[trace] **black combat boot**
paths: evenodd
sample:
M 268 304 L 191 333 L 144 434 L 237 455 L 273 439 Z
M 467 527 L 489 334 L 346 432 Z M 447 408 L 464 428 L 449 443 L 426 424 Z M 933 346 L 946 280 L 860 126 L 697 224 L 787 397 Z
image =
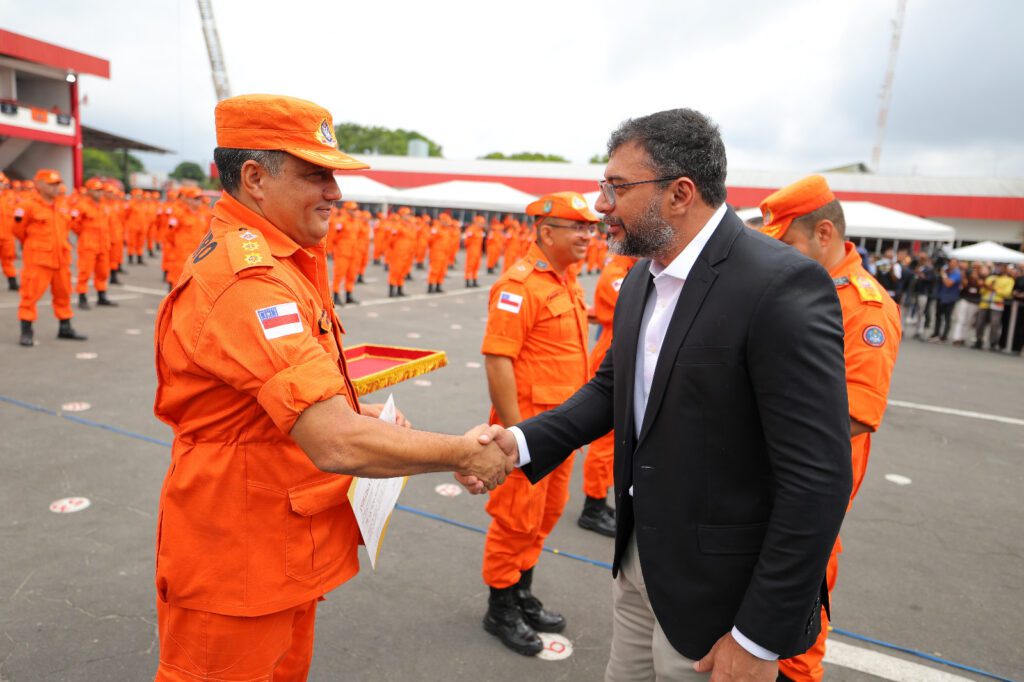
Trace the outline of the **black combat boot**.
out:
M 422 262 L 418 262 L 415 266 L 417 270 L 424 270 L 425 268 L 424 263 Z
M 403 288 L 401 285 L 397 287 L 396 296 L 399 297 L 405 297 L 406 295 L 403 290 Z
M 441 284 L 436 284 L 435 286 L 434 293 L 439 294 L 445 293 L 444 292 L 441 287 Z
M 13 277 L 8 277 L 8 281 L 9 291 L 19 291 L 19 285 L 16 277 L 12 276 Z
M 111 270 L 109 279 L 109 283 L 119 285 L 122 283 L 118 279 L 117 275 L 119 271 L 117 270 Z
M 487 267 L 487 274 L 494 274 L 494 269 L 493 267 L 489 267 L 488 269 Z
M 78 304 L 79 309 L 83 310 L 87 310 L 91 308 L 87 298 L 87 294 L 84 293 L 80 294 L 79 293 Z
M 34 340 L 33 325 L 31 321 L 27 321 L 21 320 L 21 333 L 19 343 L 22 346 L 34 346 Z
M 357 277 L 356 283 L 359 284 L 363 284 L 365 283 L 364 279 L 363 274 L 358 274 Z
M 155 255 L 153 249 L 149 249 L 148 248 L 147 253 L 150 258 L 155 258 Z
M 515 587 L 499 589 L 491 587 L 488 602 L 488 610 L 483 620 L 484 629 L 489 633 L 498 637 L 505 646 L 525 656 L 536 656 L 543 648 L 543 643 L 534 629 L 527 624 L 513 594 Z
M 434 286 L 432 283 L 428 283 L 428 288 L 427 293 L 429 294 L 433 294 L 434 292 Z
M 343 304 L 341 300 L 340 295 L 338 292 L 334 292 L 333 295 L 333 304 L 336 306 L 342 306 Z
M 116 302 L 110 301 L 107 295 L 107 291 L 101 291 L 96 293 L 98 294 L 97 306 L 117 307 L 118 305 Z
M 359 305 L 359 300 L 355 299 L 351 292 L 346 292 L 346 296 L 345 301 L 346 304 L 350 304 Z
M 144 267 L 145 263 L 143 262 L 142 255 L 140 254 L 136 256 L 136 264 L 139 265 L 143 265 Z
M 472 285 L 472 280 L 466 279 L 465 282 L 465 287 L 468 288 L 472 288 L 473 284 Z
M 583 510 L 578 520 L 578 525 L 583 528 L 608 537 L 616 537 L 616 527 L 614 515 L 607 506 L 605 500 L 601 498 L 594 498 L 587 496 L 585 500 Z
M 76 340 L 83 341 L 88 340 L 86 336 L 78 334 L 71 326 L 70 319 L 59 320 L 59 329 L 57 339 Z
M 472 281 L 472 286 L 473 288 L 477 288 L 479 287 L 478 280 L 474 279 Z
M 395 286 L 393 285 L 389 285 L 389 298 L 391 298 L 395 297 Z
M 565 629 L 566 621 L 562 615 L 551 611 L 545 610 L 542 603 L 531 593 L 533 568 L 521 574 L 520 581 L 512 588 L 515 601 L 519 608 L 526 623 L 534 630 L 538 632 L 560 633 Z

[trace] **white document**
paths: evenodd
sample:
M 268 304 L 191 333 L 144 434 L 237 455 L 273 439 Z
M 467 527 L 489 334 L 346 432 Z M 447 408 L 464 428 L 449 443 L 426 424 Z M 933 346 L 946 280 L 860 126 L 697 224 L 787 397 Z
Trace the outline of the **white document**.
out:
M 380 479 L 371 479 L 354 477 L 348 495 L 364 542 L 371 562 L 371 567 L 375 569 L 388 524 L 400 494 L 409 477 L 399 477 Z M 392 394 L 390 394 L 379 419 L 392 424 L 397 424 L 397 412 Z

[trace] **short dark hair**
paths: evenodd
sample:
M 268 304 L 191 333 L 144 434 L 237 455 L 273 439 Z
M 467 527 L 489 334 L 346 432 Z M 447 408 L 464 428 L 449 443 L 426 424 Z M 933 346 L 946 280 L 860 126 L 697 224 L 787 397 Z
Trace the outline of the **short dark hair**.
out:
M 649 154 L 651 168 L 657 177 L 688 177 L 693 181 L 704 202 L 716 208 L 725 201 L 727 164 L 726 152 L 717 124 L 700 112 L 682 107 L 624 121 L 611 136 L 608 143 L 609 156 L 623 144 L 635 142 Z
M 841 205 L 838 199 L 835 199 L 819 208 L 792 221 L 791 226 L 796 226 L 802 229 L 806 232 L 812 231 L 815 225 L 824 220 L 832 222 L 835 226 L 840 236 L 845 238 L 846 226 L 844 213 Z
M 251 160 L 255 161 L 265 168 L 270 175 L 275 176 L 280 170 L 287 152 L 277 150 L 259 150 L 228 148 L 217 147 L 214 151 L 214 159 L 222 187 L 230 194 L 234 194 L 239 186 L 241 169 L 245 162 Z

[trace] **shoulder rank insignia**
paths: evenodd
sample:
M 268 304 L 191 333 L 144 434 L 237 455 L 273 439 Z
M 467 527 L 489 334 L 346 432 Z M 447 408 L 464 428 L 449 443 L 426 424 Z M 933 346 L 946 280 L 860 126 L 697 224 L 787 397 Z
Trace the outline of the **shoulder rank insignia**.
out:
M 870 277 L 863 275 L 857 275 L 852 278 L 851 282 L 857 290 L 862 302 L 882 303 L 883 299 L 879 286 Z
M 849 277 L 844 276 L 840 277 L 833 278 L 834 285 L 838 288 L 845 286 L 850 284 L 850 280 Z
M 272 261 L 261 233 L 252 228 L 241 228 L 236 231 L 227 233 L 224 239 L 233 271 L 237 273 L 245 269 L 253 267 L 272 267 Z
M 507 273 L 510 280 L 522 283 L 527 279 L 530 274 L 534 269 L 534 264 L 525 259 L 520 261 L 513 267 Z

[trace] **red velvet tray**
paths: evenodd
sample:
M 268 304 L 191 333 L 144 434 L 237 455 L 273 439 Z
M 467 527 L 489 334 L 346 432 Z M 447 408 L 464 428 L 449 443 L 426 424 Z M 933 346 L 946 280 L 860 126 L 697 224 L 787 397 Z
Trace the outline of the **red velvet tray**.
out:
M 445 352 L 439 351 L 373 344 L 362 344 L 343 350 L 350 377 L 358 395 L 365 395 L 433 371 L 447 365 L 447 358 Z

